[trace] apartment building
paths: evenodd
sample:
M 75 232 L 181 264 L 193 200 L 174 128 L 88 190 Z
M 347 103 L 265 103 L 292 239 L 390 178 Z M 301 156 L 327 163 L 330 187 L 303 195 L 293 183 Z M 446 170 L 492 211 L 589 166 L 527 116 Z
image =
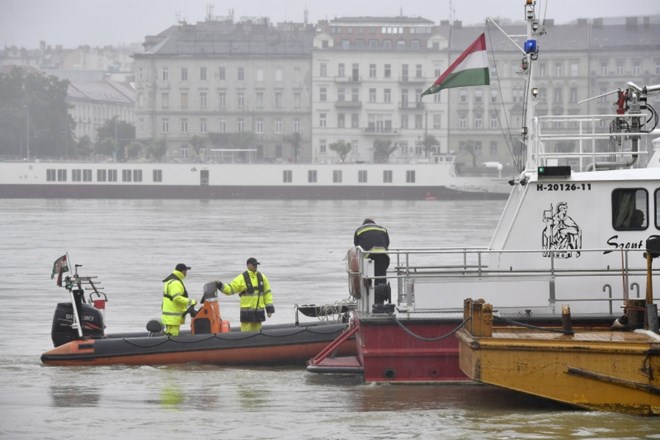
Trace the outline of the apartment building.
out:
M 234 22 L 233 18 L 221 19 L 208 19 L 203 22 L 174 26 L 157 35 L 146 37 L 143 52 L 134 54 L 136 81 L 136 133 L 138 140 L 154 140 L 167 142 L 169 158 L 192 158 L 191 142 L 203 142 L 202 159 L 222 161 L 310 161 L 309 150 L 304 148 L 311 140 L 311 108 L 310 87 L 313 28 L 304 24 L 284 23 L 274 26 L 266 19 L 250 19 Z

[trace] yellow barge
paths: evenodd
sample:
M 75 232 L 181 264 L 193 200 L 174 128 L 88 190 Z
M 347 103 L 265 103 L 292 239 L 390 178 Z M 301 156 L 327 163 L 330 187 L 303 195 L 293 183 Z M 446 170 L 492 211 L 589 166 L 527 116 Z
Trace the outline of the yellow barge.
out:
M 535 329 L 511 326 L 493 327 L 493 308 L 482 300 L 474 301 L 467 299 L 464 310 L 467 325 L 458 332 L 460 365 L 461 370 L 473 380 L 555 400 L 593 410 L 611 411 L 643 415 L 660 415 L 660 335 L 648 330 L 621 331 L 593 328 L 570 328 L 570 323 L 551 329 Z

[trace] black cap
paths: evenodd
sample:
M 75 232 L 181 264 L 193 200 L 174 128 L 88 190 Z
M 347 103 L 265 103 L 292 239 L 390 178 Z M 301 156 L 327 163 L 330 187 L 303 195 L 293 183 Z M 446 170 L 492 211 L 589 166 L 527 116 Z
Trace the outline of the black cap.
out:
M 369 218 L 365 218 L 363 221 L 363 225 L 366 224 L 375 224 L 375 221 L 373 219 Z
M 257 259 L 253 257 L 249 257 L 246 263 L 248 265 L 255 265 L 255 266 L 260 264 L 257 260 Z
M 183 263 L 178 263 L 175 268 L 176 270 L 181 272 L 186 271 L 191 269 L 191 267 Z

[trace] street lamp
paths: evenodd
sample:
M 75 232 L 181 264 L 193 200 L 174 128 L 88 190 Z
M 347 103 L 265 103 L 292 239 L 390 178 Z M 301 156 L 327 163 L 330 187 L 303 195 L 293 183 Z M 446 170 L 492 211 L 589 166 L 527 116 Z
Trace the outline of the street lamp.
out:
M 30 137 L 29 116 L 29 107 L 26 105 L 22 106 L 26 109 L 26 149 L 27 159 L 29 162 L 30 158 Z

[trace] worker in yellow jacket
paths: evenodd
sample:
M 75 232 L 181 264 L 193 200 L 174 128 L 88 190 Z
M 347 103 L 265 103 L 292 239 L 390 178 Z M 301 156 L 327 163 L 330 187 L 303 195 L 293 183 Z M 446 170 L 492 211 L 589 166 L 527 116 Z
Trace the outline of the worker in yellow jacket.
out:
M 168 336 L 178 336 L 179 332 L 180 326 L 185 323 L 185 316 L 189 308 L 196 304 L 196 300 L 188 298 L 188 293 L 184 284 L 183 280 L 191 268 L 185 264 L 179 263 L 168 277 L 164 279 L 162 309 L 162 322 L 165 326 L 165 334 Z
M 266 316 L 270 317 L 275 312 L 270 284 L 266 276 L 257 270 L 257 266 L 260 265 L 256 258 L 251 257 L 246 261 L 247 270 L 233 279 L 230 283 L 224 284 L 219 281 L 216 282 L 219 290 L 226 295 L 240 294 L 240 313 L 241 331 L 260 331 L 262 327 L 262 322 L 266 320 Z

